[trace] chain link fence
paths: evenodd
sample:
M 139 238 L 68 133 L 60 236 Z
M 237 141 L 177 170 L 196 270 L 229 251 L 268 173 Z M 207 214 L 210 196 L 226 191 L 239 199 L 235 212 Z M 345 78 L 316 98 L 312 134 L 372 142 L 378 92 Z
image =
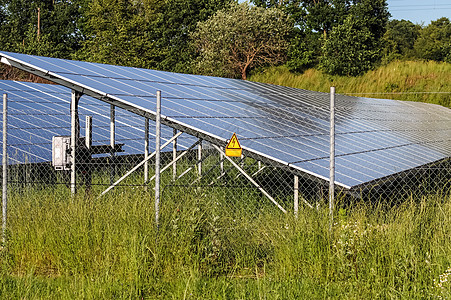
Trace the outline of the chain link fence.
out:
M 121 193 L 135 193 L 141 197 L 148 197 L 149 201 L 154 201 L 155 157 L 151 154 L 155 148 L 155 122 L 133 113 L 96 101 L 81 101 L 77 117 L 76 168 L 72 173 L 70 95 L 62 93 L 50 93 L 45 96 L 52 97 L 52 104 L 49 108 L 46 98 L 30 90 L 31 98 L 9 95 L 7 101 L 7 134 L 8 174 L 6 180 L 9 193 L 21 193 L 59 186 L 92 197 L 112 195 L 120 198 Z M 165 126 L 160 130 L 163 147 L 161 157 L 161 206 L 164 207 L 159 226 L 169 228 L 177 227 L 177 213 L 185 211 L 201 222 L 196 223 L 196 231 L 200 235 L 209 237 L 205 255 L 213 260 L 226 249 L 227 239 L 240 233 L 244 225 L 251 223 L 258 224 L 259 220 L 269 214 L 297 214 L 300 205 L 314 210 L 329 203 L 329 186 L 327 181 L 297 171 L 273 161 L 246 156 L 228 158 L 224 154 L 224 145 L 215 145 Z M 436 194 L 449 194 L 451 189 L 451 161 L 449 157 L 430 165 L 419 167 L 350 189 L 336 187 L 335 197 L 339 207 L 355 200 L 398 202 L 413 195 Z

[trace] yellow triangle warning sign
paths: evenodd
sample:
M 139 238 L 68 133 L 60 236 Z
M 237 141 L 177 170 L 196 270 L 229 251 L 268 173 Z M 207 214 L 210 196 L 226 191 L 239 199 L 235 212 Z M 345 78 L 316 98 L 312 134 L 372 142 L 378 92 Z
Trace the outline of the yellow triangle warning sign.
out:
M 233 133 L 233 134 L 225 149 L 225 152 L 227 156 L 232 157 L 241 157 L 242 153 L 242 149 L 235 133 Z

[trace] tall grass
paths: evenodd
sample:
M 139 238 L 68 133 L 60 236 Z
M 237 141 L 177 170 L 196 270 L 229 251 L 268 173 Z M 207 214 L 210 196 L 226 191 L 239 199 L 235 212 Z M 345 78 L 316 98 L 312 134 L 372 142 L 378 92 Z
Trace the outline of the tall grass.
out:
M 318 209 L 301 208 L 298 220 L 290 213 L 285 215 L 270 205 L 263 205 L 266 200 L 252 190 L 211 190 L 199 188 L 166 190 L 162 198 L 160 225 L 157 232 L 154 220 L 154 207 L 151 193 L 138 188 L 120 190 L 99 200 L 81 195 L 72 198 L 65 187 L 33 190 L 11 194 L 9 210 L 8 244 L 1 254 L 0 299 L 78 299 L 126 298 L 137 299 L 281 299 L 318 298 L 360 299 L 377 298 L 430 298 L 451 296 L 451 286 L 448 281 L 438 286 L 437 281 L 451 265 L 451 197 L 447 195 L 408 197 L 399 205 L 361 202 L 339 203 L 333 232 L 328 232 L 328 211 L 326 205 L 320 205 Z
M 451 107 L 451 64 L 447 63 L 412 61 L 395 61 L 357 77 L 331 76 L 314 69 L 308 69 L 302 74 L 295 74 L 290 72 L 284 67 L 279 67 L 269 68 L 260 73 L 253 74 L 249 79 L 253 81 L 264 82 L 316 91 L 329 92 L 330 86 L 335 86 L 337 93 L 373 98 L 396 99 L 401 100 L 418 101 L 442 105 L 447 107 Z

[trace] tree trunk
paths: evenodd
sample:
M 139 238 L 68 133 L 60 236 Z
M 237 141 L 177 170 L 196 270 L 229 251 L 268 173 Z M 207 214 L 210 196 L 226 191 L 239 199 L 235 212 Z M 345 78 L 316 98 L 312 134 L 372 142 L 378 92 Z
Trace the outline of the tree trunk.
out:
M 247 79 L 247 77 L 246 73 L 247 67 L 246 67 L 242 69 L 241 74 L 242 79 L 245 80 Z

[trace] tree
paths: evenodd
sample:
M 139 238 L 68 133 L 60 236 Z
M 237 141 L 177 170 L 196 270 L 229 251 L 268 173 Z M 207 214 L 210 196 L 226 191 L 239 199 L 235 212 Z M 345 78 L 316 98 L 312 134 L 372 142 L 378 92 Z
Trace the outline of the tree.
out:
M 194 31 L 197 22 L 206 20 L 220 8 L 224 7 L 231 0 L 198 0 L 194 1 L 174 0 L 93 0 L 85 11 L 82 30 L 87 39 L 83 42 L 83 48 L 74 56 L 78 59 L 129 66 L 133 66 L 181 72 L 190 72 L 189 66 L 195 55 L 195 51 L 190 47 L 189 34 Z
M 281 9 L 292 17 L 295 25 L 298 28 L 303 32 L 310 32 L 314 31 L 326 35 L 336 25 L 342 23 L 351 4 L 351 0 L 252 0 L 253 3 L 258 6 L 267 8 L 276 7 Z
M 317 63 L 321 46 L 321 40 L 318 35 L 312 34 L 307 33 L 302 31 L 298 28 L 294 28 L 288 49 L 287 56 L 287 68 L 291 71 L 298 72 L 302 72 L 306 69 L 315 66 Z
M 93 0 L 85 12 L 84 31 L 86 38 L 82 44 L 82 48 L 73 56 L 78 59 L 102 63 L 149 68 L 154 67 L 159 59 L 160 52 L 155 50 L 155 42 L 150 34 L 152 26 L 156 22 L 155 13 L 158 1 L 154 0 L 140 1 L 118 0 Z
M 160 0 L 156 2 L 161 2 L 161 6 L 157 11 L 157 15 L 158 19 L 151 30 L 151 37 L 155 42 L 155 46 L 161 53 L 160 59 L 155 67 L 159 69 L 170 71 L 187 73 L 191 72 L 191 62 L 195 59 L 196 53 L 190 42 L 190 36 L 196 29 L 198 22 L 203 22 L 219 10 L 228 6 L 232 0 L 197 0 L 193 1 L 179 0 Z
M 414 45 L 414 49 L 416 54 L 418 58 L 437 61 L 444 61 L 451 62 L 451 23 L 449 19 L 444 17 L 434 21 L 433 21 L 426 27 L 420 30 L 419 35 Z
M 323 54 L 321 58 L 320 66 L 326 73 L 334 75 L 339 75 L 356 76 L 370 69 L 378 57 L 378 51 L 375 47 L 374 39 L 369 29 L 361 24 L 354 16 L 350 15 L 345 21 L 344 24 L 336 26 L 323 45 Z
M 272 65 L 284 62 L 286 58 L 286 53 L 288 46 L 287 37 L 293 27 L 289 17 L 279 9 L 275 8 L 266 9 L 249 5 L 249 3 L 245 2 L 240 4 L 233 3 L 230 7 L 219 11 L 207 21 L 198 23 L 197 30 L 192 36 L 192 40 L 199 54 L 195 67 L 198 72 L 210 75 L 247 78 L 248 71 L 257 66 Z
M 335 26 L 329 35 L 325 40 L 322 48 L 323 52 L 320 61 L 320 67 L 328 73 L 334 75 L 345 75 L 356 76 L 370 69 L 380 60 L 381 54 L 381 45 L 380 41 L 385 31 L 386 25 L 389 15 L 385 0 L 355 0 L 356 4 L 351 7 L 347 16 L 343 24 Z
M 359 20 L 359 27 L 366 27 L 369 31 L 373 39 L 379 41 L 385 30 L 385 25 L 389 16 L 385 0 L 377 0 L 373 1 L 365 0 L 252 0 L 256 5 L 264 7 L 271 7 L 275 6 L 281 8 L 285 13 L 289 14 L 294 21 L 296 28 L 290 38 L 290 44 L 287 65 L 290 70 L 295 71 L 302 71 L 306 68 L 318 65 L 322 59 L 324 62 L 324 46 L 334 28 L 344 24 L 349 16 L 353 15 L 355 20 Z M 343 27 L 340 26 L 341 34 L 343 34 Z M 356 30 L 356 23 L 352 27 Z M 351 24 L 349 19 L 347 25 Z M 379 47 L 376 43 L 374 46 Z
M 383 38 L 384 49 L 383 50 L 383 55 L 388 62 L 394 59 L 409 58 L 414 57 L 414 44 L 418 36 L 421 26 L 406 20 L 390 20 L 387 25 L 387 30 Z
M 0 0 L 0 5 L 3 17 L 3 22 L 1 23 L 0 46 L 2 50 L 19 52 L 64 58 L 68 58 L 72 53 L 78 49 L 79 43 L 82 38 L 77 27 L 77 23 L 80 17 L 80 10 L 83 0 L 59 0 L 50 1 L 22 0 Z M 40 12 L 40 26 L 38 29 L 38 8 Z

